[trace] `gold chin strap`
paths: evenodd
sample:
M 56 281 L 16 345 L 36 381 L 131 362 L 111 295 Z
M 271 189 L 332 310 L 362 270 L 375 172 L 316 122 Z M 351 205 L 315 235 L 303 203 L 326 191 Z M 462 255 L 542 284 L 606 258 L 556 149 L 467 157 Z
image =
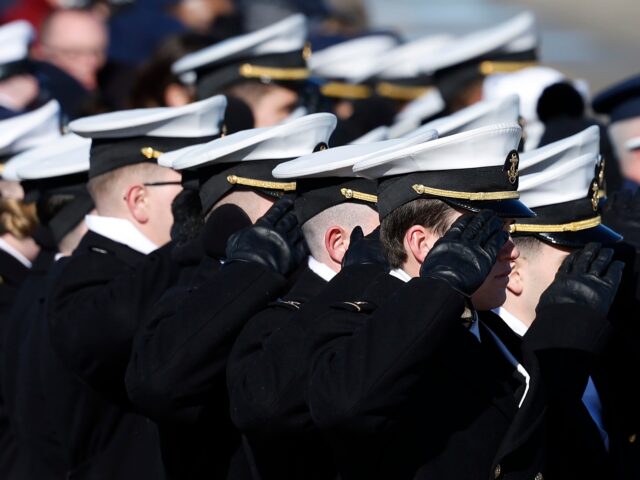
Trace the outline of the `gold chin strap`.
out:
M 478 67 L 479 71 L 482 75 L 488 75 L 496 73 L 509 73 L 521 70 L 530 67 L 540 64 L 536 61 L 482 61 Z
M 274 80 L 288 81 L 303 80 L 309 78 L 311 72 L 306 68 L 293 68 L 267 67 L 245 63 L 239 67 L 239 74 L 245 78 L 268 78 Z
M 372 95 L 372 91 L 370 87 L 363 85 L 357 85 L 340 82 L 329 82 L 321 86 L 320 91 L 324 96 L 343 98 L 364 99 L 368 98 Z
M 354 199 L 363 201 L 371 203 L 377 203 L 377 195 L 368 194 L 356 191 L 346 188 L 341 188 L 340 192 L 345 198 L 350 199 Z
M 140 150 L 141 154 L 148 159 L 158 159 L 163 153 L 163 152 L 156 150 L 152 147 L 145 147 Z
M 449 190 L 434 188 L 419 184 L 414 184 L 412 187 L 415 192 L 421 195 L 426 194 L 441 197 L 456 199 L 475 201 L 503 200 L 512 199 L 518 199 L 520 194 L 516 191 L 482 192 L 464 192 Z
M 237 175 L 230 175 L 226 177 L 229 184 L 235 185 L 239 185 L 265 189 L 289 191 L 295 191 L 296 187 L 296 182 L 283 182 L 267 181 L 235 176 Z
M 509 226 L 510 233 L 522 232 L 529 233 L 550 233 L 573 232 L 579 231 L 595 227 L 601 224 L 601 216 L 588 219 L 562 224 L 528 224 L 515 223 Z
M 407 86 L 395 84 L 387 82 L 379 82 L 376 87 L 376 93 L 380 96 L 395 100 L 408 101 L 416 99 L 424 95 L 435 88 L 431 86 Z

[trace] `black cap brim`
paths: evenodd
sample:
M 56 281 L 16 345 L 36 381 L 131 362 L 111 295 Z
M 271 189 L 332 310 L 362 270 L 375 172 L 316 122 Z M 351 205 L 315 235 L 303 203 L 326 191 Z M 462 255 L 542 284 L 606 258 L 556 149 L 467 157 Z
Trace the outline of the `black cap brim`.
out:
M 443 200 L 455 208 L 459 208 L 476 213 L 485 209 L 493 211 L 503 218 L 531 218 L 537 215 L 523 203 L 519 200 L 515 199 L 483 201 L 469 201 L 444 198 Z
M 596 242 L 605 245 L 615 244 L 624 238 L 613 230 L 604 225 L 600 224 L 592 228 L 573 232 L 539 233 L 533 233 L 516 232 L 513 236 L 534 236 L 547 243 L 564 247 L 573 248 L 582 248 L 591 242 Z

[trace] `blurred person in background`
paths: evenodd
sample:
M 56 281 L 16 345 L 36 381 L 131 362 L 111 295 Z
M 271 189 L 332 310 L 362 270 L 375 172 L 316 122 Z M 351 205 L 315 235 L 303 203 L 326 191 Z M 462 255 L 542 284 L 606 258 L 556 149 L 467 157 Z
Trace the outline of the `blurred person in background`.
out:
M 592 104 L 594 111 L 601 114 L 608 115 L 609 119 L 608 132 L 611 138 L 615 152 L 619 162 L 619 167 L 623 177 L 623 188 L 632 191 L 636 191 L 640 182 L 640 160 L 635 150 L 629 148 L 628 142 L 640 135 L 640 75 L 635 75 L 608 88 L 594 97 Z
M 192 94 L 189 88 L 180 82 L 178 76 L 172 73 L 171 66 L 176 60 L 189 53 L 204 48 L 213 42 L 212 37 L 193 33 L 185 33 L 167 38 L 146 62 L 140 66 L 136 74 L 131 91 L 129 103 L 129 108 L 137 108 L 184 105 L 192 101 Z
M 105 23 L 96 15 L 89 10 L 71 9 L 56 10 L 47 17 L 42 24 L 40 32 L 40 41 L 33 49 L 32 54 L 35 59 L 53 64 L 73 77 L 89 92 L 94 91 L 98 85 L 98 72 L 105 65 L 108 42 L 108 33 Z

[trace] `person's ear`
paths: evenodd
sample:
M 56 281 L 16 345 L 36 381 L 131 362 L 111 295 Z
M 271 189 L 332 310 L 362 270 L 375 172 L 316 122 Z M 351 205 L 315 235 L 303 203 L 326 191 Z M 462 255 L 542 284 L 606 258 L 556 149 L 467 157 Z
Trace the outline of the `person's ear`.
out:
M 405 251 L 411 254 L 418 263 L 422 264 L 425 258 L 439 237 L 430 230 L 420 225 L 414 225 L 405 232 L 404 243 Z
M 525 260 L 520 257 L 513 262 L 513 266 L 510 274 L 509 275 L 509 280 L 507 286 L 507 290 L 516 296 L 520 296 L 523 292 L 524 288 L 524 264 Z
M 150 217 L 149 212 L 149 201 L 147 188 L 141 184 L 139 184 L 130 186 L 125 195 L 124 199 L 131 215 L 138 223 L 143 224 L 147 223 Z
M 325 248 L 330 258 L 339 265 L 341 265 L 344 256 L 349 246 L 350 240 L 350 233 L 346 231 L 341 227 L 336 225 L 328 228 L 325 232 Z

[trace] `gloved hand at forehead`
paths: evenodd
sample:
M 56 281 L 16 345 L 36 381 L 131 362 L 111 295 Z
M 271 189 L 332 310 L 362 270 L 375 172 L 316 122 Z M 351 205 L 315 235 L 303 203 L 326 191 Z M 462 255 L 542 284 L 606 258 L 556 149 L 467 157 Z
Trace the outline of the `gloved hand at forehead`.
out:
M 276 272 L 286 276 L 298 267 L 307 255 L 307 248 L 293 208 L 293 196 L 286 195 L 277 201 L 253 226 L 245 228 L 234 234 L 230 237 L 227 244 L 225 264 L 232 263 L 237 261 L 252 262 L 262 265 Z
M 621 280 L 624 267 L 624 262 L 613 260 L 614 250 L 607 248 L 602 248 L 600 244 L 590 243 L 582 249 L 571 253 L 563 262 L 558 271 L 553 282 L 543 293 L 537 306 L 537 310 L 553 304 L 580 304 L 588 307 L 594 311 L 606 315 L 613 302 L 617 290 Z
M 469 297 L 480 287 L 496 262 L 498 254 L 509 238 L 509 234 L 503 229 L 503 221 L 495 213 L 485 210 L 476 215 L 461 216 L 442 237 L 437 241 L 426 257 L 420 269 L 420 278 L 435 278 L 445 281 L 455 290 Z
M 349 247 L 342 260 L 342 267 L 346 267 L 354 265 L 377 264 L 389 269 L 387 257 L 380 240 L 380 234 L 379 227 L 375 229 L 365 237 L 360 226 L 356 226 L 351 233 Z

